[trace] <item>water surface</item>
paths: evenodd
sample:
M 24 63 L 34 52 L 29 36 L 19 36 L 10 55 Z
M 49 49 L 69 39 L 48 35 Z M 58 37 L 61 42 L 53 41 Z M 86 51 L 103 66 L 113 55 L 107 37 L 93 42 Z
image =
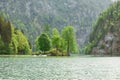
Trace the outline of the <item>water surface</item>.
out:
M 120 80 L 120 58 L 118 57 L 62 57 L 64 58 L 59 57 L 55 58 L 56 57 L 44 57 L 46 58 L 38 57 L 0 57 L 0 80 Z

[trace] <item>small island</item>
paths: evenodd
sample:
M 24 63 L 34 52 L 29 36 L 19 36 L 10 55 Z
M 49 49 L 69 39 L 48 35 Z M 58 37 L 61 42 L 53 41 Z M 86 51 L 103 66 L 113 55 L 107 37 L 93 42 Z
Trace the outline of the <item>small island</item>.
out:
M 0 15 L 0 55 L 39 55 L 56 56 L 70 56 L 70 53 L 77 53 L 78 49 L 77 47 L 76 38 L 75 34 L 74 27 L 70 26 L 66 26 L 60 31 L 57 30 L 57 28 L 53 28 L 51 32 L 49 29 L 49 25 L 47 25 L 45 26 L 43 31 L 40 35 L 40 36 L 37 37 L 35 41 L 36 49 L 35 51 L 32 51 L 32 46 L 29 41 L 26 37 L 22 31 L 14 27 L 12 23 L 9 21 L 5 19 L 3 15 Z

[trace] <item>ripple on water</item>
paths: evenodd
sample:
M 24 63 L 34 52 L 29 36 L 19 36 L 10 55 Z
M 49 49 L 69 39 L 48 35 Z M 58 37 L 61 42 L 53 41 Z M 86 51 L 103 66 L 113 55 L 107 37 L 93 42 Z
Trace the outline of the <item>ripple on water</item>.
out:
M 106 57 L 100 58 L 78 58 L 80 57 L 74 58 L 71 57 L 67 58 L 32 58 L 34 57 L 28 58 L 11 58 L 7 57 L 9 58 L 0 58 L 0 80 L 120 80 L 120 58 L 115 57 L 105 58 Z

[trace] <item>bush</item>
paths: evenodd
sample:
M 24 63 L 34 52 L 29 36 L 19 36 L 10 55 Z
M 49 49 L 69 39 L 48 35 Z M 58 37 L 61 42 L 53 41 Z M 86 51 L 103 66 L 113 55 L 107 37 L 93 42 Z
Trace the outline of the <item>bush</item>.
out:
M 53 56 L 67 56 L 67 53 L 66 53 L 61 50 L 54 48 L 49 51 L 45 52 L 46 55 Z

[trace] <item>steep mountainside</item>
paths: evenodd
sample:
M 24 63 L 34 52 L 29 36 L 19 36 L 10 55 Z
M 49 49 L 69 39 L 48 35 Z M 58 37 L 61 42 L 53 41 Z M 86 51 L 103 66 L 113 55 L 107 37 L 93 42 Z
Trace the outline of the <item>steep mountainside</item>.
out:
M 100 12 L 108 6 L 111 2 L 110 0 L 0 0 L 0 11 L 5 13 L 8 14 L 7 17 L 12 23 L 16 25 L 17 28 L 23 30 L 23 31 L 28 37 L 32 45 L 33 43 L 34 45 L 34 40 L 42 31 L 45 24 L 48 23 L 53 29 L 53 27 L 57 27 L 60 31 L 64 26 L 69 25 L 71 25 L 75 27 L 77 36 L 78 43 L 84 43 L 85 40 L 91 30 L 91 27 L 94 20 L 95 22 L 95 20 Z
M 102 13 L 100 14 L 98 20 L 97 20 L 95 25 L 94 26 L 93 32 L 91 34 L 90 41 L 87 46 L 87 53 L 93 52 L 91 53 L 96 54 L 100 54 L 104 55 L 102 54 L 113 55 L 120 55 L 120 1 L 116 2 L 114 4 L 110 5 L 110 7 Z

